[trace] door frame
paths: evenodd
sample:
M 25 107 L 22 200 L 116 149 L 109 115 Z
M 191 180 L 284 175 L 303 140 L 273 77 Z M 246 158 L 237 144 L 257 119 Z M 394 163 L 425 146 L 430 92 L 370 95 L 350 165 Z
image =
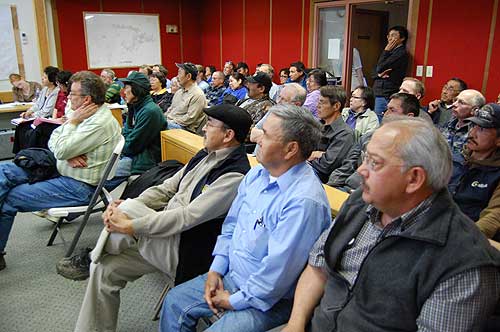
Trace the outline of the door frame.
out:
M 344 39 L 344 49 L 343 74 L 342 85 L 344 89 L 351 86 L 351 75 L 350 75 L 352 63 L 352 36 L 351 25 L 355 5 L 363 4 L 384 3 L 388 1 L 384 0 L 345 0 L 335 1 L 311 0 L 311 9 L 312 23 L 310 26 L 310 40 L 309 67 L 316 67 L 318 63 L 319 13 L 320 9 L 329 8 L 344 8 L 346 14 L 345 18 Z M 414 61 L 413 63 L 416 41 L 416 35 L 418 19 L 418 15 L 420 0 L 408 0 L 408 14 L 406 27 L 411 37 L 407 44 L 407 50 L 410 56 L 409 66 L 410 72 L 414 65 Z M 345 89 L 350 95 L 350 89 Z

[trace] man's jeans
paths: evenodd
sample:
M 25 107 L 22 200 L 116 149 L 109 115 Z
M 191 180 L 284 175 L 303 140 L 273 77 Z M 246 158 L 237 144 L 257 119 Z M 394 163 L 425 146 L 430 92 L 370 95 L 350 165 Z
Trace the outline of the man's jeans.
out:
M 374 111 L 377 115 L 379 120 L 379 123 L 381 123 L 383 118 L 384 113 L 386 110 L 388 102 L 388 99 L 384 97 L 376 97 L 375 100 L 375 104 Z
M 161 314 L 160 325 L 160 331 L 164 332 L 191 331 L 196 331 L 196 325 L 199 318 L 213 316 L 213 312 L 209 308 L 204 298 L 204 290 L 207 273 L 178 286 L 169 291 L 164 301 Z M 291 312 L 292 304 L 292 300 L 281 300 L 268 311 L 264 312 L 257 309 L 252 308 L 236 311 L 226 311 L 222 317 L 206 330 L 212 332 L 225 332 L 229 331 L 236 332 L 266 331 L 287 322 Z M 237 292 L 237 288 L 230 277 L 227 275 L 223 277 L 224 288 L 231 293 Z
M 114 189 L 124 181 L 125 181 L 131 176 L 132 162 L 133 158 L 122 156 L 118 162 L 116 170 L 115 175 L 112 179 L 105 182 L 104 186 L 108 191 L 112 191 Z
M 54 207 L 59 207 L 85 205 L 89 202 L 95 188 L 83 182 L 68 177 L 62 176 L 44 181 L 28 184 L 28 173 L 21 168 L 12 163 L 0 164 L 0 252 L 4 251 L 12 226 L 15 217 L 17 212 L 22 212 L 37 211 Z

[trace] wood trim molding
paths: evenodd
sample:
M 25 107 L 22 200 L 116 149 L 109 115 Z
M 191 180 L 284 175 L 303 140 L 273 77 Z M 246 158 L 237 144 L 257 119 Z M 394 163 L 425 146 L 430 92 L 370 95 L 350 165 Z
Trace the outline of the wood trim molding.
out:
M 222 45 L 223 41 L 222 36 L 223 31 L 222 22 L 223 17 L 222 16 L 222 0 L 219 0 L 219 46 L 220 62 L 220 66 L 219 68 L 223 69 L 223 58 L 222 51 L 223 47 Z
M 20 37 L 19 24 L 17 14 L 17 7 L 14 5 L 10 5 L 12 20 L 16 50 L 16 56 L 18 64 L 19 74 L 24 77 L 25 77 L 25 70 L 24 61 L 22 53 L 21 42 Z M 0 98 L 2 100 L 7 100 L 4 98 Z
M 180 48 L 181 62 L 184 63 L 184 59 L 183 40 L 183 30 L 182 11 L 182 0 L 179 0 L 179 24 L 180 40 L 179 38 Z
M 49 48 L 47 22 L 45 0 L 33 0 L 34 9 L 35 15 L 35 21 L 38 38 L 38 44 L 39 50 L 41 71 L 46 67 L 50 65 L 50 59 Z
M 272 16 L 273 6 L 273 2 L 274 1 L 270 0 L 269 15 L 270 16 L 269 19 L 269 48 L 268 63 L 271 64 L 272 62 L 272 26 L 273 22 L 272 20 L 273 14 Z
M 242 8 L 243 6 L 242 21 L 243 28 L 242 39 L 243 44 L 242 53 L 242 61 L 245 62 L 246 62 L 246 2 L 247 1 L 243 0 L 243 3 Z
M 429 0 L 429 8 L 427 22 L 426 38 L 424 52 L 423 68 L 426 68 L 428 60 L 428 55 L 430 39 L 431 30 L 432 22 L 432 16 L 433 0 Z M 425 69 L 424 71 L 421 82 L 425 84 L 425 80 L 426 78 L 425 73 Z
M 305 0 L 302 0 L 301 13 L 301 30 L 300 28 L 301 34 L 301 45 L 300 50 L 301 48 L 300 57 L 301 61 L 305 60 L 304 59 L 304 29 L 305 23 L 304 25 L 305 19 Z
M 407 27 L 409 31 L 411 38 L 409 39 L 409 43 L 408 52 L 414 56 L 410 56 L 409 69 L 409 73 L 411 73 L 415 65 L 415 54 L 417 35 L 416 36 L 418 25 L 418 20 L 419 12 L 420 0 L 410 0 L 409 4 L 408 13 Z
M 56 0 L 51 0 L 52 13 L 55 42 L 56 51 L 57 59 L 57 66 L 60 68 L 64 68 L 62 55 L 62 51 L 60 37 L 60 33 L 59 26 L 57 9 L 56 4 Z
M 497 16 L 498 14 L 498 8 L 499 0 L 495 0 L 493 6 L 492 16 L 490 28 L 490 32 L 489 36 L 487 53 L 485 63 L 483 78 L 482 87 L 481 91 L 484 96 L 486 94 L 490 68 L 492 51 L 495 34 Z

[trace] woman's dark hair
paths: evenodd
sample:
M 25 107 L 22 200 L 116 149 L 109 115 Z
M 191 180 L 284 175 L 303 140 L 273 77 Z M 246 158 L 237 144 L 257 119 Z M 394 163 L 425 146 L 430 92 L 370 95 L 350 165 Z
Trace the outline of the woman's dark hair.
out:
M 126 85 L 125 86 L 130 84 L 132 93 L 137 99 L 137 100 L 141 99 L 148 95 L 149 95 L 150 92 L 144 88 L 133 82 L 128 82 L 124 84 Z
M 59 69 L 56 67 L 50 66 L 46 66 L 48 67 L 44 68 L 44 72 L 47 76 L 49 81 L 50 82 L 55 85 L 56 83 L 56 77 L 59 72 Z
M 286 72 L 285 73 L 289 78 L 289 68 L 283 68 L 279 70 L 279 74 L 281 74 L 282 72 Z
M 239 80 L 241 80 L 241 82 L 240 86 L 244 86 L 246 79 L 244 75 L 240 73 L 236 72 L 233 72 L 231 75 L 234 79 Z
M 356 87 L 353 91 L 360 89 L 361 93 L 360 97 L 364 100 L 365 104 L 365 109 L 369 109 L 373 111 L 375 106 L 375 96 L 372 88 L 370 87 L 360 85 Z
M 327 83 L 326 72 L 320 69 L 314 69 L 310 71 L 307 76 L 310 77 L 312 76 L 314 80 L 320 87 L 323 86 L 327 85 Z
M 57 73 L 56 78 L 56 83 L 69 87 L 70 85 L 70 79 L 72 75 L 72 73 L 68 71 L 61 71 Z
M 210 70 L 211 75 L 216 71 L 217 71 L 216 67 L 212 65 L 208 65 L 210 66 L 206 66 L 205 71 L 206 73 L 206 68 L 209 68 Z
M 161 83 L 161 87 L 164 88 L 166 87 L 166 79 L 164 74 L 160 72 L 154 72 L 148 77 L 153 77 L 157 78 L 160 82 Z

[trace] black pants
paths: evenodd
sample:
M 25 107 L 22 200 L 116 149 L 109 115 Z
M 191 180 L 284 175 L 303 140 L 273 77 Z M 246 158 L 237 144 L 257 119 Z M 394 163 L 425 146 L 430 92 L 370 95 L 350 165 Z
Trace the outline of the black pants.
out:
M 31 127 L 32 121 L 24 122 L 18 125 L 16 128 L 14 137 L 13 152 L 15 154 L 23 149 L 34 147 L 43 148 L 48 148 L 47 144 L 53 131 L 59 126 L 59 124 L 43 123 L 40 124 L 34 129 Z

